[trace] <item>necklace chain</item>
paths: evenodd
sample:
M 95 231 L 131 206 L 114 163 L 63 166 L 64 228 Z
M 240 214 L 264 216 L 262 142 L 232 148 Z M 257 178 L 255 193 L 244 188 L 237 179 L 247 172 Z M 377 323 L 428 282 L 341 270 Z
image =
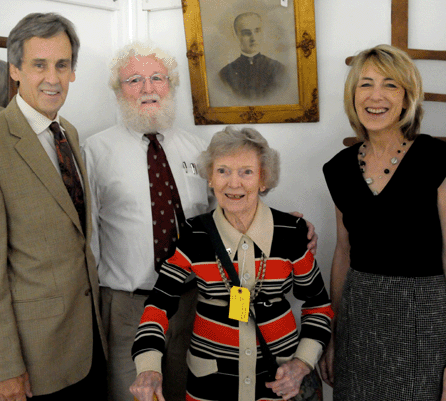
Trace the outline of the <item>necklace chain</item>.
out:
M 266 272 L 266 267 L 267 257 L 262 251 L 261 256 L 259 269 L 255 280 L 254 289 L 250 292 L 251 298 L 251 302 L 253 302 L 261 290 Z M 216 259 L 218 268 L 223 281 L 229 293 L 231 290 L 231 286 L 224 272 L 223 267 L 220 260 L 216 254 Z M 256 285 L 260 282 L 259 286 Z
M 365 163 L 366 151 L 367 146 L 364 142 L 359 148 L 358 153 L 358 162 L 365 181 L 370 186 L 375 182 L 373 178 L 369 177 L 365 177 L 366 171 L 366 161 Z M 404 148 L 407 146 L 407 142 L 405 141 L 401 143 L 402 149 L 397 149 L 397 154 L 403 156 L 408 151 Z M 394 166 L 398 164 L 400 160 L 395 156 L 390 159 L 390 167 Z M 391 168 L 386 168 L 382 171 L 387 175 L 391 173 Z M 374 190 L 372 191 L 375 196 L 379 194 L 378 191 Z M 384 178 L 381 174 L 378 178 Z

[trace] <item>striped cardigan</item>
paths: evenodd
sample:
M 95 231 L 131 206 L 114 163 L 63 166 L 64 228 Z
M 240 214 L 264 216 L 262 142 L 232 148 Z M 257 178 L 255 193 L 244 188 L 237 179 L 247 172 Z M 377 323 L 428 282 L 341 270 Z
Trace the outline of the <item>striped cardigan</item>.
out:
M 164 352 L 165 334 L 168 329 L 168 320 L 176 312 L 183 284 L 191 273 L 195 273 L 199 292 L 199 298 L 189 352 L 195 361 L 206 360 L 217 360 L 218 371 L 229 374 L 237 374 L 239 358 L 239 322 L 228 318 L 229 294 L 218 269 L 210 239 L 198 217 L 187 220 L 187 232 L 183 232 L 174 255 L 163 264 L 159 278 L 150 296 L 147 300 L 132 350 L 133 358 L 150 351 Z M 261 291 L 254 305 L 258 325 L 273 354 L 280 360 L 290 359 L 295 353 L 300 339 L 307 338 L 315 340 L 325 348 L 330 338 L 330 324 L 332 312 L 330 303 L 319 268 L 311 252 L 307 250 L 307 229 L 305 221 L 271 208 L 274 225 L 273 235 L 270 253 L 267 262 L 266 272 Z M 283 296 L 292 289 L 295 298 L 304 301 L 302 308 L 301 331 L 298 335 L 295 320 L 288 301 Z M 258 343 L 256 370 L 258 374 L 266 370 Z M 255 245 L 255 265 L 257 274 L 261 258 L 261 250 Z M 238 273 L 237 255 L 235 254 L 234 265 Z

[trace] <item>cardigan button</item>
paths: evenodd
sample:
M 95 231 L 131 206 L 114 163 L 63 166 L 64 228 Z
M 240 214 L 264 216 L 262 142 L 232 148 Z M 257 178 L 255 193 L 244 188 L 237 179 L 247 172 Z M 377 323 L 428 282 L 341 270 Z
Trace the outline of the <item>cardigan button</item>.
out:
M 245 351 L 245 355 L 250 356 L 252 355 L 252 353 L 251 349 L 246 349 Z
M 246 385 L 250 385 L 251 384 L 251 380 L 248 376 L 247 378 L 245 378 L 244 382 Z

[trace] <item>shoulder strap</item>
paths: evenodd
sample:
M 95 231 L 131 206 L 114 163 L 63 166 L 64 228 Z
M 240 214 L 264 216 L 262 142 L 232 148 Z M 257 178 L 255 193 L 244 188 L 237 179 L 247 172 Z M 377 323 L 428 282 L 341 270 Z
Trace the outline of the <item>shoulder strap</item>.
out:
M 220 236 L 211 213 L 210 213 L 203 214 L 199 216 L 199 217 L 211 239 L 214 249 L 224 268 L 228 274 L 234 286 L 240 286 L 240 281 L 234 266 L 228 255 Z

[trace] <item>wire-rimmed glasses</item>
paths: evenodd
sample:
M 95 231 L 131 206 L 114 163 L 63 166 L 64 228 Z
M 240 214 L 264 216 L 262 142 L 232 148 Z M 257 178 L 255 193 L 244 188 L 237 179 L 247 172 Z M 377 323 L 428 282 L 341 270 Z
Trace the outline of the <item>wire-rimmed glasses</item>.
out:
M 123 84 L 127 84 L 131 89 L 141 90 L 145 84 L 147 79 L 150 79 L 150 82 L 154 87 L 161 88 L 167 85 L 169 81 L 169 77 L 167 75 L 159 73 L 155 73 L 149 77 L 147 77 L 140 75 L 134 75 L 123 81 L 120 82 Z

